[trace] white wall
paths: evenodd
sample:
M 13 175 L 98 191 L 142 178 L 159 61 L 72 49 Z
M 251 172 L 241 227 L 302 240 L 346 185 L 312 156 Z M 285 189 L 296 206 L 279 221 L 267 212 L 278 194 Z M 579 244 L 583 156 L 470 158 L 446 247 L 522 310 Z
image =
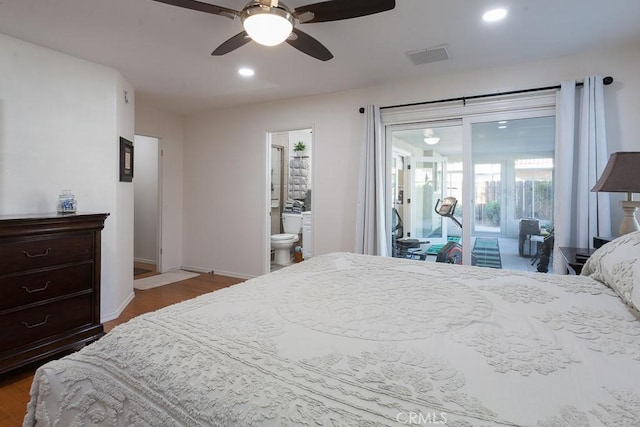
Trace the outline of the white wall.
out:
M 162 240 L 164 272 L 185 265 L 245 277 L 259 275 L 265 271 L 263 250 L 267 237 L 267 131 L 314 127 L 314 246 L 316 254 L 353 249 L 357 179 L 363 118 L 357 108 L 366 104 L 388 105 L 549 85 L 564 80 L 598 74 L 614 76 L 616 82 L 606 89 L 610 151 L 639 150 L 640 82 L 636 76 L 640 65 L 640 46 L 630 46 L 514 66 L 385 85 L 364 89 L 257 105 L 211 111 L 186 118 L 134 102 L 133 90 L 117 71 L 5 36 L 0 34 L 0 214 L 54 211 L 59 190 L 71 188 L 77 197 L 80 211 L 111 212 L 103 232 L 102 263 L 102 319 L 116 316 L 132 296 L 133 233 L 133 184 L 118 182 L 118 136 L 133 139 L 135 110 L 135 133 L 160 138 L 164 154 L 162 161 Z M 613 195 L 613 227 L 622 217 L 617 203 L 621 196 Z M 129 103 L 124 102 L 124 91 L 128 92 Z
M 79 212 L 109 212 L 102 235 L 102 290 L 101 315 L 104 321 L 113 317 L 133 295 L 133 268 L 127 269 L 126 260 L 132 258 L 133 247 L 128 245 L 132 227 L 132 185 L 127 186 L 118 183 L 118 163 L 119 135 L 132 140 L 134 113 L 132 96 L 129 104 L 124 103 L 123 90 L 133 91 L 118 71 L 43 48 L 0 34 L 0 214 L 46 213 L 55 212 L 57 196 L 63 188 L 72 190 L 77 199 Z
M 612 75 L 616 83 L 606 88 L 609 126 L 607 130 L 611 151 L 639 150 L 640 119 L 640 80 L 636 77 L 640 65 L 640 46 L 629 46 L 614 50 L 596 50 L 585 54 L 474 72 L 449 75 L 332 94 L 250 106 L 217 110 L 188 117 L 185 124 L 184 175 L 184 264 L 241 276 L 259 275 L 265 272 L 263 249 L 268 235 L 266 216 L 266 152 L 265 131 L 313 127 L 314 131 L 314 248 L 316 254 L 353 250 L 357 180 L 362 130 L 362 117 L 357 108 L 367 104 L 390 105 L 551 85 L 567 79 L 579 79 L 592 74 Z M 619 208 L 613 207 L 615 225 L 620 219 Z
M 134 187 L 131 182 L 119 182 L 119 156 L 120 136 L 133 142 L 134 136 L 135 102 L 134 91 L 130 84 L 118 73 L 118 79 L 112 101 L 116 111 L 116 126 L 112 135 L 112 142 L 109 142 L 110 150 L 115 154 L 115 158 L 107 166 L 115 177 L 109 177 L 108 185 L 112 187 L 115 182 L 115 205 L 111 214 L 111 219 L 115 225 L 115 232 L 108 233 L 103 240 L 103 252 L 106 247 L 109 255 L 107 266 L 103 265 L 102 276 L 108 277 L 113 286 L 102 292 L 102 319 L 107 320 L 116 319 L 134 297 L 133 286 L 133 259 Z
M 134 157 L 135 161 L 134 178 L 134 260 L 142 262 L 157 264 L 158 242 L 157 229 L 159 216 L 158 211 L 158 174 L 159 140 L 154 137 L 136 135 L 134 141 Z

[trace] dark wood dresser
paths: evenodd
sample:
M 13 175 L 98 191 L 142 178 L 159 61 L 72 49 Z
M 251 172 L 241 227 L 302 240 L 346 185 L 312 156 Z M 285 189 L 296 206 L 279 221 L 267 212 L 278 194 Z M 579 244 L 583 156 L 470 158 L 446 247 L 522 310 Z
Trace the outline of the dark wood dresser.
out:
M 108 214 L 57 214 L 53 213 L 21 216 L 0 216 L 0 374 L 64 351 L 73 350 L 101 337 L 104 333 L 100 318 L 100 284 L 101 232 Z

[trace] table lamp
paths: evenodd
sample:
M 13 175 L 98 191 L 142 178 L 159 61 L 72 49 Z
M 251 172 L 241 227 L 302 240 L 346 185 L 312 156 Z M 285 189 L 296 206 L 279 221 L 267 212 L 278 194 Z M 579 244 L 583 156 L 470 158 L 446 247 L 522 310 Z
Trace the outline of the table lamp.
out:
M 604 171 L 591 191 L 598 192 L 623 192 L 627 193 L 627 199 L 619 202 L 624 212 L 624 216 L 619 229 L 620 236 L 640 229 L 640 227 L 635 216 L 635 212 L 640 205 L 640 201 L 632 201 L 632 193 L 640 193 L 640 152 L 618 152 L 611 154 Z

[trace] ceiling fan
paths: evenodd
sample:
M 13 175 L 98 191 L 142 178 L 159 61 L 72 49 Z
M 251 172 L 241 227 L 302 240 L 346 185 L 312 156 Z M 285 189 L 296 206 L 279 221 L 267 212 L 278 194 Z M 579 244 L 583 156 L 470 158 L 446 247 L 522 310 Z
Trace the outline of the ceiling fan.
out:
M 276 0 L 251 0 L 243 9 L 239 11 L 194 0 L 153 0 L 158 2 L 212 14 L 223 16 L 234 20 L 239 18 L 243 25 L 244 30 L 224 42 L 213 51 L 212 55 L 220 56 L 230 52 L 244 45 L 252 40 L 263 45 L 272 46 L 285 42 L 302 52 L 325 62 L 334 56 L 327 48 L 314 38 L 294 26 L 296 21 L 301 24 L 334 21 L 364 16 L 387 11 L 395 8 L 395 0 L 333 0 L 305 5 L 291 10 L 283 3 Z

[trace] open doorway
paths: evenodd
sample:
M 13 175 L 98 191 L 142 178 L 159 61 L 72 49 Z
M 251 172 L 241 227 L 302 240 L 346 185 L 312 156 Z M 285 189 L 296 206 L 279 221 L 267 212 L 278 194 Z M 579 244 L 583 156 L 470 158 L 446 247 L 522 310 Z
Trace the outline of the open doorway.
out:
M 312 155 L 313 133 L 311 128 L 268 132 L 267 137 L 268 150 L 267 161 L 267 233 L 267 246 L 265 250 L 265 271 L 274 271 L 291 264 L 310 258 L 313 254 L 312 211 Z
M 134 139 L 135 154 L 134 187 L 134 278 L 140 278 L 162 271 L 160 241 L 160 184 L 160 139 L 153 137 L 136 135 Z

